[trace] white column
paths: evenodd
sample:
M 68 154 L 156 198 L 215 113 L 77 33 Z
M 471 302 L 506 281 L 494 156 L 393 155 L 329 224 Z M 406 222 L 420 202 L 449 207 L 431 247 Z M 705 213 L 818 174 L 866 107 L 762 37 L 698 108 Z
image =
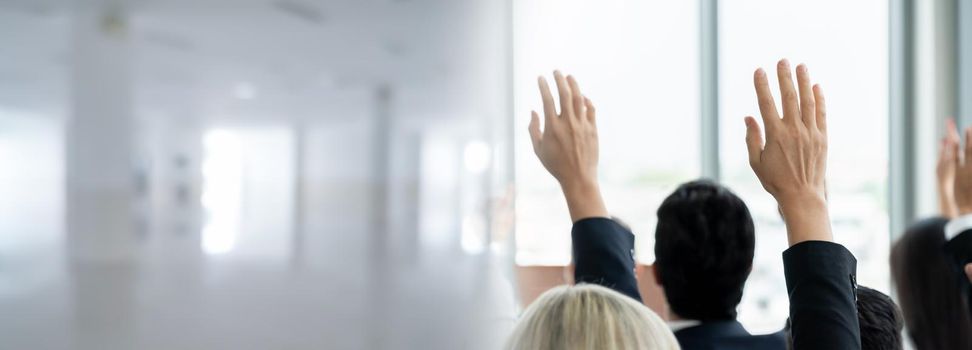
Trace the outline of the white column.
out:
M 972 2 L 966 1 L 961 1 L 957 3 L 958 9 L 958 33 L 956 41 L 958 44 L 958 49 L 957 68 L 959 72 L 958 77 L 959 81 L 958 85 L 958 119 L 962 120 L 962 125 L 972 125 Z
M 92 10 L 78 8 L 72 29 L 73 43 L 71 54 L 71 113 L 66 124 L 66 226 L 71 257 L 84 260 L 114 260 L 132 257 L 135 240 L 133 209 L 135 177 L 133 166 L 133 105 L 132 50 L 123 15 L 119 12 Z
M 387 260 L 389 219 L 389 198 L 390 170 L 389 166 L 390 160 L 390 143 L 392 135 L 391 131 L 394 126 L 391 115 L 392 92 L 390 86 L 382 85 L 376 89 L 374 104 L 374 112 L 372 122 L 372 149 L 371 158 L 372 162 L 371 207 L 370 247 L 373 261 L 382 263 Z
M 303 267 L 305 260 L 306 229 L 305 231 L 306 219 L 307 188 L 306 184 L 308 180 L 306 161 L 308 127 L 304 121 L 295 122 L 293 133 L 294 137 L 294 173 L 293 214 L 293 234 L 291 246 L 291 266 L 295 268 Z

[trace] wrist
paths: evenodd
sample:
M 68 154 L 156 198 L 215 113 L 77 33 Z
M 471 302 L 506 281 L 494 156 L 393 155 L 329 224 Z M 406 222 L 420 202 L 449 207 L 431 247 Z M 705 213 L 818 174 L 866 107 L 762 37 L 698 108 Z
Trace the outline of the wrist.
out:
M 576 222 L 583 219 L 597 217 L 609 217 L 597 181 L 585 180 L 586 181 L 566 182 L 562 182 L 561 187 L 566 199 L 572 222 Z
M 599 192 L 599 184 L 597 180 L 593 178 L 585 177 L 586 178 L 566 179 L 559 182 L 561 189 L 565 194 L 572 193 L 584 193 Z
M 787 228 L 788 241 L 791 246 L 801 242 L 813 240 L 820 241 L 833 241 L 830 223 L 827 201 L 824 195 L 816 192 L 806 192 L 804 193 L 792 193 L 778 197 L 778 203 Z
M 954 190 L 952 186 L 944 185 L 939 184 L 937 187 L 937 191 L 939 194 L 941 196 L 949 198 L 954 197 Z
M 957 217 L 959 215 L 959 211 L 958 206 L 953 195 L 949 192 L 945 190 L 940 190 L 938 199 L 940 214 L 944 217 L 949 219 Z
M 972 214 L 972 205 L 959 205 L 957 209 L 958 215 L 959 216 L 963 216 Z
M 783 211 L 790 209 L 798 210 L 803 207 L 827 207 L 827 202 L 826 195 L 820 191 L 806 190 L 808 191 L 796 191 L 777 194 L 775 197 L 778 203 Z

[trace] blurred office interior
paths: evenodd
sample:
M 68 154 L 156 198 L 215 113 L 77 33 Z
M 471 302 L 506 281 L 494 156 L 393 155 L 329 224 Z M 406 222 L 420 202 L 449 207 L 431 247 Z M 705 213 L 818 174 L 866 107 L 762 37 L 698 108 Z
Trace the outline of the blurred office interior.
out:
M 888 265 L 889 245 L 909 222 L 935 213 L 934 169 L 937 140 L 948 117 L 972 126 L 972 4 L 957 0 L 775 1 L 479 0 L 0 0 L 0 349 L 491 349 L 499 347 L 524 304 L 552 286 L 565 283 L 563 269 L 570 261 L 570 222 L 558 186 L 534 158 L 526 130 L 530 110 L 540 109 L 535 77 L 560 69 L 576 76 L 598 108 L 601 143 L 601 180 L 609 210 L 635 229 L 640 281 L 649 305 L 664 314 L 664 299 L 651 277 L 655 208 L 679 183 L 701 177 L 720 179 L 748 202 L 757 224 L 757 257 L 740 309 L 740 320 L 755 334 L 780 330 L 788 312 L 780 255 L 787 242 L 773 199 L 762 190 L 746 163 L 742 117 L 757 114 L 750 73 L 783 57 L 806 63 L 829 97 L 831 150 L 828 182 L 835 237 L 858 257 L 859 283 L 892 294 Z

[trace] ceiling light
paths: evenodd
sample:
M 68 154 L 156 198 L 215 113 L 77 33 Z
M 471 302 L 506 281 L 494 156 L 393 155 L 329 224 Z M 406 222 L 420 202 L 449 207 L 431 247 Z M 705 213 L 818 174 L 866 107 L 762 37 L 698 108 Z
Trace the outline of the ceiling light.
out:
M 250 100 L 256 97 L 257 91 L 256 87 L 252 84 L 247 82 L 242 82 L 237 84 L 234 88 L 234 96 L 241 100 Z

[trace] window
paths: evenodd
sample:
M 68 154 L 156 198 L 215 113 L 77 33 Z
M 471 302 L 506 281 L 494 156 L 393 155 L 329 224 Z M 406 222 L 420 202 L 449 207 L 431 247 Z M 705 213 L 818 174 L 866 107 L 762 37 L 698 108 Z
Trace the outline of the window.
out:
M 609 211 L 629 224 L 636 234 L 638 259 L 649 264 L 653 259 L 655 209 L 676 185 L 699 176 L 699 89 L 698 4 L 692 1 L 669 2 L 622 0 L 589 1 L 571 0 L 531 0 L 514 2 L 514 90 L 517 197 L 516 238 L 517 247 L 516 262 L 520 265 L 566 265 L 570 259 L 570 220 L 562 195 L 555 181 L 534 158 L 526 129 L 531 109 L 543 113 L 535 77 L 545 75 L 551 83 L 551 70 L 558 69 L 577 77 L 584 91 L 598 107 L 601 153 L 601 184 Z
M 514 55 L 517 206 L 517 264 L 522 265 L 563 265 L 569 262 L 569 219 L 560 190 L 532 154 L 526 130 L 530 110 L 541 108 L 534 77 L 559 69 L 577 76 L 584 90 L 598 106 L 602 148 L 600 176 L 609 211 L 629 223 L 636 232 L 638 260 L 651 263 L 656 209 L 661 200 L 678 184 L 699 176 L 701 162 L 699 112 L 699 10 L 697 2 L 643 2 L 616 0 L 597 2 L 533 0 L 514 3 Z M 722 180 L 748 203 L 757 225 L 757 251 L 753 269 L 740 310 L 740 319 L 751 332 L 764 333 L 779 330 L 789 313 L 780 254 L 787 247 L 786 232 L 772 197 L 764 192 L 748 165 L 742 120 L 745 115 L 759 116 L 751 76 L 756 67 L 763 67 L 775 81 L 775 62 L 782 57 L 790 58 L 793 64 L 807 63 L 813 79 L 823 86 L 828 98 L 831 152 L 828 181 L 835 238 L 858 257 L 859 283 L 887 292 L 889 288 L 888 254 L 889 246 L 887 203 L 888 136 L 888 2 L 872 0 L 849 3 L 835 0 L 819 1 L 808 7 L 768 0 L 744 0 L 719 7 L 720 158 Z
M 771 332 L 779 329 L 789 313 L 780 254 L 787 246 L 785 230 L 774 200 L 761 187 L 749 167 L 744 141 L 745 129 L 742 120 L 747 115 L 759 116 L 751 75 L 757 67 L 764 67 L 773 83 L 776 78 L 775 62 L 785 56 L 794 64 L 807 63 L 813 81 L 821 84 L 828 100 L 830 150 L 828 173 L 831 213 L 835 238 L 853 252 L 858 260 L 859 283 L 885 292 L 889 290 L 888 252 L 889 243 L 887 207 L 888 131 L 888 2 L 823 0 L 800 6 L 772 0 L 744 0 L 720 7 L 720 93 L 721 161 L 723 181 L 745 200 L 752 212 L 757 226 L 756 260 L 740 310 L 740 319 L 752 332 Z

